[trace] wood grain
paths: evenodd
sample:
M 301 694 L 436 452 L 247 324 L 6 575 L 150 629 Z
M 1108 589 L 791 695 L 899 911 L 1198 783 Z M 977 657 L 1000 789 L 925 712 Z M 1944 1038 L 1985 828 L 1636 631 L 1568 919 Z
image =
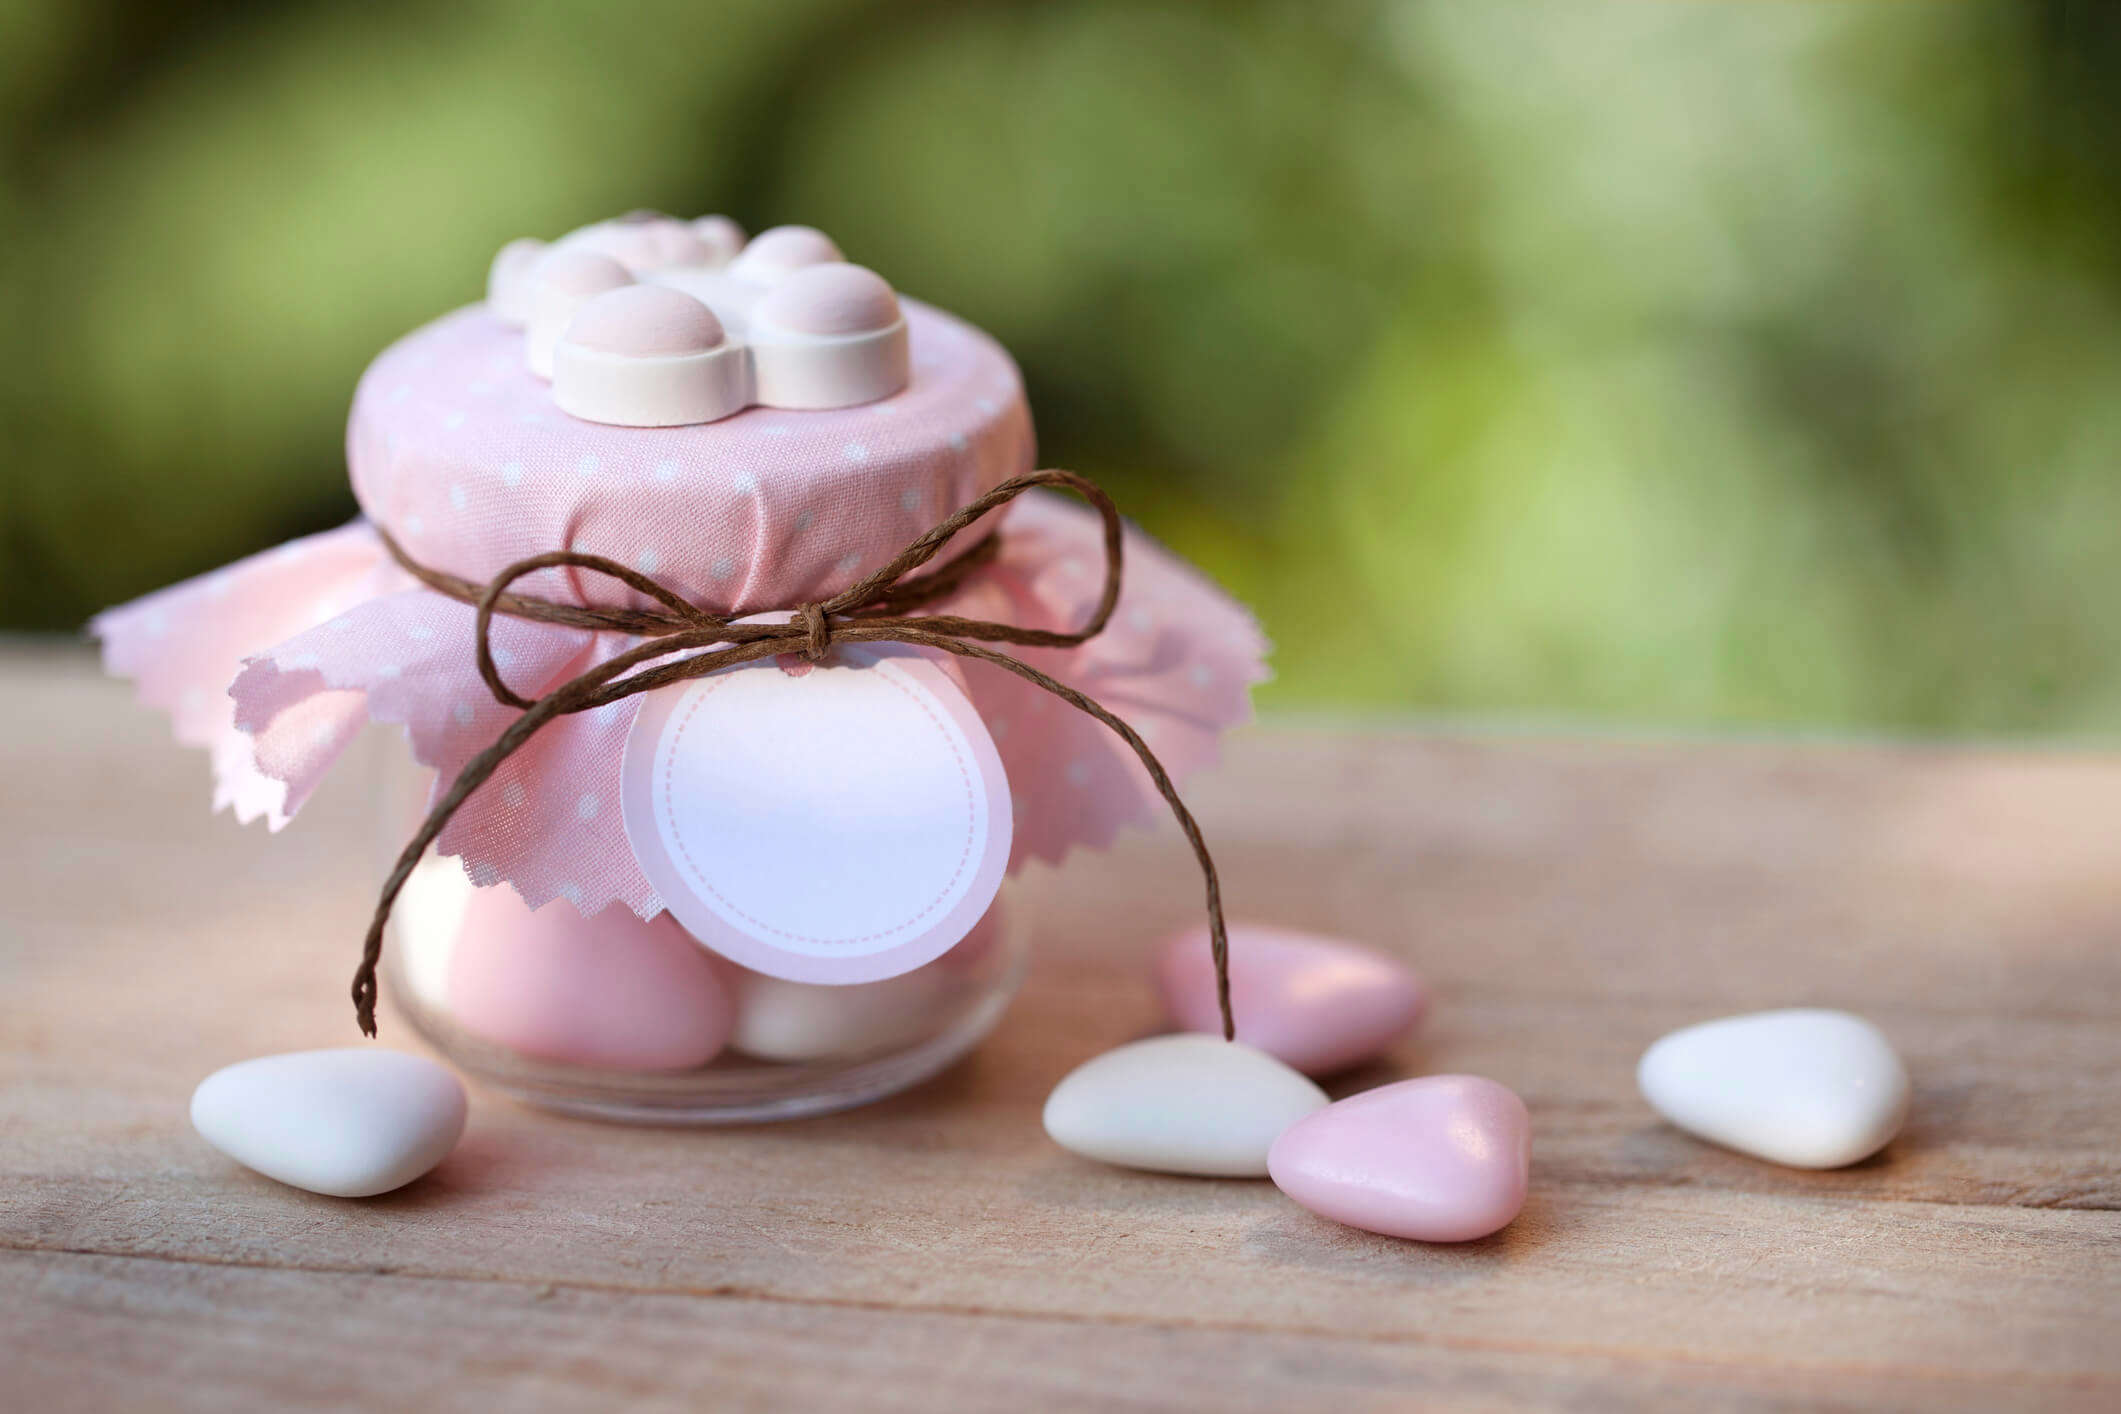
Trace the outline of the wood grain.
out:
M 841 1408 L 1735 1407 L 2116 1408 L 2121 1395 L 2121 760 L 2106 756 L 1873 746 L 1607 741 L 1293 728 L 1251 732 L 1192 794 L 1232 886 L 1234 914 L 1348 932 L 1405 953 L 1439 989 L 1431 1025 L 1344 1090 L 1420 1071 L 1475 1070 L 1519 1089 L 1535 1118 L 1534 1198 L 1496 1239 L 1447 1249 L 1392 1242 L 1316 1220 L 1261 1183 L 1178 1180 L 1098 1168 L 1052 1148 L 1036 1122 L 1042 1096 L 1073 1063 L 1154 1026 L 1141 955 L 1161 930 L 1192 920 L 1195 884 L 1176 835 L 1144 836 L 1027 881 L 1039 922 L 1032 980 L 981 1053 L 924 1088 L 854 1115 L 731 1131 L 631 1130 L 547 1117 L 477 1094 L 465 1144 L 434 1176 L 394 1196 L 353 1204 L 301 1194 L 230 1166 L 189 1133 L 184 1101 L 207 1070 L 261 1052 L 352 1041 L 343 991 L 377 855 L 364 784 L 340 780 L 278 838 L 205 816 L 205 767 L 77 654 L 17 650 L 0 661 L 7 923 L 0 940 L 0 1362 L 22 1408 L 659 1407 Z M 1863 1009 L 1895 1038 L 1917 1081 L 1913 1122 L 1884 1156 L 1835 1174 L 1789 1172 L 1704 1147 L 1660 1125 L 1633 1093 L 1632 1062 L 1649 1039 L 1690 1019 L 1798 1001 Z

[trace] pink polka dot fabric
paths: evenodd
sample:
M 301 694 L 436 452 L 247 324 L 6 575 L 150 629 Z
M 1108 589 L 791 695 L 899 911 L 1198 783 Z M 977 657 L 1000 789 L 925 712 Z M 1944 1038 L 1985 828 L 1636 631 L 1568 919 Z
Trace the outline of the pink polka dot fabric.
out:
M 663 428 L 621 428 L 576 420 L 554 406 L 549 386 L 524 369 L 523 338 L 476 306 L 445 317 L 400 341 L 376 360 L 359 383 L 349 424 L 348 455 L 354 489 L 364 511 L 418 560 L 480 582 L 519 559 L 561 547 L 599 554 L 649 573 L 695 602 L 722 612 L 751 613 L 823 598 L 855 582 L 955 508 L 1034 464 L 1031 420 L 1014 362 L 988 336 L 945 313 L 905 300 L 913 365 L 911 385 L 890 399 L 848 408 L 797 413 L 757 407 L 713 423 Z M 585 582 L 557 577 L 528 592 L 586 602 L 622 603 L 629 591 L 599 576 Z
M 587 550 L 631 564 L 719 612 L 757 612 L 827 595 L 859 578 L 952 509 L 1031 464 L 1030 420 L 1013 362 L 978 330 L 907 300 L 916 371 L 910 388 L 885 402 L 826 412 L 749 411 L 719 423 L 657 430 L 608 427 L 569 419 L 522 367 L 522 337 L 475 308 L 445 317 L 386 351 L 362 379 L 349 430 L 349 464 L 366 517 L 107 611 L 94 622 L 109 672 L 136 680 L 142 700 L 171 714 L 178 739 L 212 753 L 218 807 L 283 828 L 365 721 L 401 725 L 413 755 L 445 784 L 518 714 L 489 694 L 473 663 L 473 609 L 422 587 L 390 560 L 373 528 L 382 523 L 421 561 L 477 580 L 546 549 Z M 1265 643 L 1249 615 L 1175 557 L 1130 527 L 1123 599 L 1108 631 L 1075 650 L 1011 650 L 1103 703 L 1138 729 L 1177 779 L 1215 759 L 1220 732 L 1249 719 L 1249 687 L 1265 678 Z M 589 916 L 618 901 L 646 919 L 663 907 L 630 854 L 618 810 L 620 757 L 639 702 L 630 700 L 549 723 L 461 808 L 437 842 L 480 886 L 508 881 L 532 907 L 563 897 Z M 966 662 L 963 677 L 1002 754 L 1017 812 L 1013 869 L 1032 857 L 1057 862 L 1076 844 L 1106 846 L 1121 828 L 1165 812 L 1139 761 L 1102 725 L 995 667 Z M 1083 621 L 1100 590 L 1101 534 L 1093 511 L 1042 491 L 1001 511 L 1002 553 L 931 610 L 1061 629 Z M 532 697 L 636 644 L 636 639 L 496 617 L 495 660 L 516 691 Z M 548 570 L 518 588 L 579 603 L 639 602 L 602 576 Z

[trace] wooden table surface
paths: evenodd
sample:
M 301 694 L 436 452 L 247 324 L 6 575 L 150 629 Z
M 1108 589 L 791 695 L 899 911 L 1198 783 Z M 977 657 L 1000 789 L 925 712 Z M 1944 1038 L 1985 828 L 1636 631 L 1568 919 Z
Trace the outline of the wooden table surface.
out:
M 251 1055 L 353 1041 L 343 988 L 370 900 L 371 814 L 358 768 L 277 838 L 206 814 L 206 767 L 78 653 L 17 646 L 0 656 L 0 918 L 0 1406 L 71 1408 L 1247 1409 L 1736 1407 L 2121 1408 L 2121 758 L 2084 754 L 1779 743 L 1680 743 L 1280 726 L 1240 737 L 1222 773 L 1193 791 L 1240 915 L 1366 937 L 1411 959 L 1439 996 L 1425 1030 L 1343 1091 L 1418 1072 L 1476 1071 L 1516 1088 L 1534 1117 L 1533 1192 L 1521 1219 L 1493 1239 L 1447 1248 L 1380 1239 L 1312 1217 L 1264 1183 L 1145 1176 L 1078 1161 L 1043 1138 L 1039 1104 L 1072 1065 L 1155 1026 L 1142 960 L 1154 937 L 1193 918 L 1197 887 L 1175 834 L 1145 835 L 1032 880 L 1038 951 L 1027 989 L 978 1055 L 915 1092 L 850 1115 L 739 1130 L 630 1129 L 543 1116 L 476 1090 L 464 1144 L 432 1177 L 387 1198 L 341 1202 L 282 1187 L 222 1160 L 189 1130 L 187 1095 L 209 1070 Z M 1916 1084 L 1910 1127 L 1882 1156 L 1841 1173 L 1790 1172 L 1703 1146 L 1660 1124 L 1634 1092 L 1633 1061 L 1657 1034 L 1717 1014 L 1793 1003 L 1842 1005 L 1873 1017 L 1903 1050 Z

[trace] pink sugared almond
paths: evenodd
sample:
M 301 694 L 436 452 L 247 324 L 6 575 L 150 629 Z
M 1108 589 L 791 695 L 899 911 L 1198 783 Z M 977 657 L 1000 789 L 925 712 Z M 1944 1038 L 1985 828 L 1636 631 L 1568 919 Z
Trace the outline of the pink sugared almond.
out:
M 509 885 L 478 889 L 463 914 L 449 968 L 447 1002 L 455 1023 L 481 1039 L 537 1057 L 588 1067 L 645 1071 L 686 1069 L 705 1064 L 723 1049 L 735 1019 L 731 999 L 710 956 L 666 914 L 644 922 L 619 903 L 588 919 L 563 899 L 531 911 Z
M 805 266 L 841 261 L 844 257 L 830 238 L 814 228 L 790 225 L 771 228 L 750 241 L 732 265 L 731 273 L 743 279 L 761 283 L 771 282 Z
M 1461 1242 L 1489 1236 L 1516 1218 L 1525 1200 L 1529 1175 L 1530 1125 L 1525 1105 L 1514 1092 L 1494 1081 L 1471 1075 L 1439 1075 L 1398 1082 L 1353 1095 L 1294 1122 L 1274 1142 L 1266 1159 L 1270 1177 L 1289 1198 L 1323 1217 L 1371 1232 L 1427 1242 Z
M 875 332 L 889 328 L 902 318 L 897 298 L 888 281 L 866 268 L 836 260 L 794 270 L 757 304 L 753 317 L 759 323 L 790 332 L 826 336 Z
M 1413 970 L 1381 952 L 1344 940 L 1261 925 L 1239 923 L 1229 926 L 1229 971 L 1237 1037 L 1307 1074 L 1328 1075 L 1372 1059 L 1408 1032 L 1427 1010 L 1427 992 Z M 1206 926 L 1197 926 L 1169 938 L 1157 956 L 1154 978 L 1168 1016 L 1185 1031 L 1218 1033 L 1221 1021 Z
M 635 357 L 665 357 L 701 353 L 720 346 L 726 337 L 720 321 L 708 306 L 676 289 L 657 285 L 630 285 L 593 295 L 578 305 L 564 335 L 565 342 L 592 350 Z

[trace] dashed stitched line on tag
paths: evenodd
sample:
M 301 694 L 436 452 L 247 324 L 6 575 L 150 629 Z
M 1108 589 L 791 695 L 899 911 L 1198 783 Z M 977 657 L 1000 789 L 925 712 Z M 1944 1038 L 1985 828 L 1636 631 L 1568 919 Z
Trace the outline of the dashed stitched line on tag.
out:
M 826 946 L 850 947 L 887 938 L 926 918 L 940 908 L 964 874 L 972 852 L 976 803 L 968 768 L 955 737 L 923 695 L 880 663 L 871 666 L 880 679 L 908 698 L 937 729 L 953 755 L 965 792 L 967 811 L 966 839 L 954 871 L 933 900 L 898 924 L 855 938 L 814 937 L 778 927 L 747 912 L 716 888 L 692 856 L 678 827 L 672 806 L 674 765 L 679 743 L 707 696 L 728 679 L 721 672 L 699 680 L 671 731 L 668 748 L 663 751 L 663 805 L 667 838 L 675 843 L 677 852 L 699 887 L 719 901 L 728 911 L 760 930 L 797 942 Z

